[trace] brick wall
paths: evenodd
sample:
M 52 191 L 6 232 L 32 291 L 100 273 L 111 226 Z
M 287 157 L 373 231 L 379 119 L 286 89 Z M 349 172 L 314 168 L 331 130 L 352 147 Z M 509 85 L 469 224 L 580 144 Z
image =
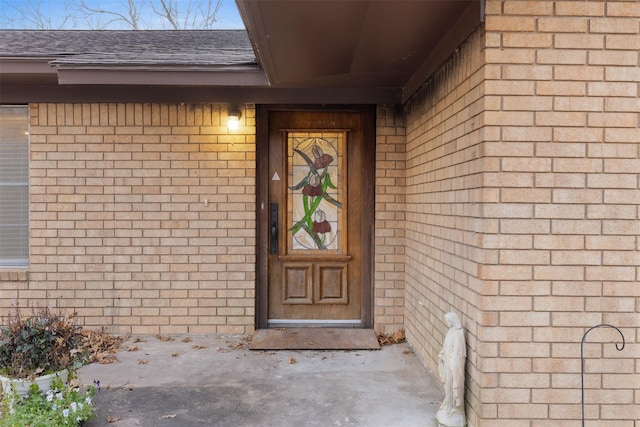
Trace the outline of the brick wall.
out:
M 81 323 L 92 328 L 102 327 L 114 333 L 246 333 L 254 329 L 255 260 L 255 116 L 253 106 L 246 106 L 242 114 L 243 127 L 236 133 L 226 132 L 226 105 L 95 104 L 31 104 L 30 108 L 31 194 L 30 268 L 28 272 L 2 272 L 0 300 L 3 312 L 15 306 L 26 307 L 47 305 L 77 311 Z
M 482 50 L 484 42 L 483 34 L 479 32 L 472 36 L 406 105 L 407 127 L 406 170 L 406 281 L 405 313 L 407 336 L 418 354 L 432 371 L 437 372 L 437 357 L 447 330 L 443 315 L 450 311 L 457 312 L 467 332 L 468 355 L 467 374 L 467 396 L 469 416 L 474 420 L 478 415 L 479 388 L 483 386 L 477 362 L 484 349 L 478 347 L 477 324 L 491 322 L 492 318 L 484 318 L 480 308 L 480 294 L 494 285 L 482 283 L 478 277 L 479 264 L 488 256 L 479 249 L 478 233 L 496 226 L 495 220 L 482 220 L 482 203 L 487 196 L 482 188 L 483 161 L 482 156 L 483 69 Z
M 613 329 L 602 328 L 592 331 L 585 346 L 586 425 L 637 427 L 640 416 L 640 361 L 637 357 L 640 319 L 639 254 L 640 90 L 640 3 L 633 1 L 486 1 L 486 27 L 469 39 L 407 105 L 405 320 L 408 337 L 427 366 L 434 370 L 444 333 L 443 314 L 450 310 L 460 313 L 467 333 L 468 352 L 466 397 L 470 426 L 581 426 L 580 343 L 585 330 L 602 322 L 620 327 L 628 343 L 622 353 L 612 343 L 621 339 Z
M 639 190 L 639 89 L 640 3 L 636 1 L 490 1 L 486 1 L 485 138 L 486 173 L 483 180 L 491 199 L 485 199 L 484 217 L 496 222 L 494 230 L 484 230 L 481 236 L 482 247 L 497 252 L 498 258 L 483 265 L 479 275 L 485 285 L 492 284 L 492 292 L 485 292 L 479 305 L 484 315 L 495 319 L 495 325 L 479 325 L 478 337 L 486 351 L 479 363 L 486 380 L 480 395 L 483 426 L 579 426 L 581 417 L 580 394 L 580 341 L 586 329 L 602 322 L 621 327 L 628 343 L 624 352 L 617 352 L 612 342 L 620 338 L 611 328 L 592 332 L 585 347 L 586 361 L 585 395 L 587 426 L 637 427 L 640 416 L 640 360 L 638 356 L 640 288 L 637 283 L 640 264 Z
M 29 270 L 0 270 L 0 315 L 18 307 L 27 308 L 47 305 L 78 313 L 80 322 L 89 328 L 102 328 L 115 333 L 250 333 L 254 327 L 255 281 L 255 121 L 253 106 L 247 106 L 242 116 L 244 126 L 235 134 L 225 128 L 227 105 L 110 104 L 31 104 L 31 253 Z M 402 110 L 384 105 L 378 109 L 375 298 L 374 320 L 377 331 L 394 332 L 403 327 L 404 124 Z
M 404 115 L 401 108 L 389 105 L 382 105 L 377 108 L 376 127 L 376 188 L 375 259 L 374 326 L 377 331 L 385 333 L 392 333 L 404 328 L 404 278 L 405 177 L 405 143 L 406 139 L 405 132 Z

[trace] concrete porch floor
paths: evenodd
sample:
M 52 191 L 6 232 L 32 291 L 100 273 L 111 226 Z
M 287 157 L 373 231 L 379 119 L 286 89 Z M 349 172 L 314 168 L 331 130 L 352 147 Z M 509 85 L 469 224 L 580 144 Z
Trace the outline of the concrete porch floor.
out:
M 154 336 L 136 337 L 144 341 L 135 342 L 133 337 L 124 343 L 117 356 L 120 363 L 87 365 L 80 370 L 80 379 L 85 385 L 100 380 L 101 390 L 96 398 L 97 418 L 85 423 L 85 427 L 110 426 L 177 426 L 181 427 L 202 426 L 272 426 L 276 427 L 301 426 L 429 427 L 436 426 L 434 416 L 442 401 L 442 395 L 434 379 L 419 362 L 406 343 L 388 346 L 376 351 L 309 350 L 297 351 L 251 351 L 242 336 L 215 336 L 192 336 L 187 343 L 184 337 L 176 337 L 171 341 L 163 341 Z

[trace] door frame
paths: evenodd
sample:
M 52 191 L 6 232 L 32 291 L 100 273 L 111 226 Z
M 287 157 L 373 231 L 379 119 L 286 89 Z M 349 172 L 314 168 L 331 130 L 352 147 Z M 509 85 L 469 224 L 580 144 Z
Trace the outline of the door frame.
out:
M 255 323 L 256 329 L 268 329 L 268 262 L 269 240 L 269 198 L 268 188 L 269 180 L 269 113 L 281 111 L 294 112 L 326 111 L 362 114 L 363 140 L 361 180 L 363 184 L 362 205 L 362 231 L 361 236 L 362 256 L 361 271 L 362 279 L 361 328 L 373 328 L 374 281 L 375 207 L 375 106 L 367 105 L 339 106 L 278 105 L 265 104 L 256 106 L 256 298 Z

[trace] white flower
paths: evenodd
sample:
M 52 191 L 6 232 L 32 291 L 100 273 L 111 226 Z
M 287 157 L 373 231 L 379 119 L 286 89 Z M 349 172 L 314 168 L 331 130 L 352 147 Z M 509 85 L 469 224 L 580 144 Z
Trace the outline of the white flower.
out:
M 78 403 L 78 407 L 81 411 L 83 408 L 83 403 L 81 402 Z
M 76 412 L 77 410 L 77 406 L 76 402 L 72 402 L 71 404 L 71 408 L 72 412 Z
M 62 412 L 62 413 L 64 417 L 68 417 L 69 415 L 69 409 L 64 409 Z
M 87 398 L 86 396 L 85 402 L 90 405 L 92 404 L 92 400 L 90 396 L 88 396 Z
M 58 393 L 57 392 L 56 397 L 58 400 L 62 400 L 64 397 L 63 393 Z
M 52 408 L 54 411 L 58 409 L 58 407 L 55 403 L 54 405 L 53 403 Z
M 46 399 L 48 402 L 52 402 L 53 400 L 53 394 L 48 392 L 47 391 Z

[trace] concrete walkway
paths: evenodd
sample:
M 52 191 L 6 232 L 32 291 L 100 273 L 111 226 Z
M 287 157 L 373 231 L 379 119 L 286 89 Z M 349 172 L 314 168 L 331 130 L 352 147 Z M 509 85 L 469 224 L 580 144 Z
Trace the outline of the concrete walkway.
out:
M 442 395 L 434 380 L 422 366 L 407 344 L 396 344 L 377 351 L 251 351 L 242 336 L 211 336 L 177 337 L 171 341 L 163 341 L 155 337 L 146 337 L 136 343 L 132 337 L 122 345 L 117 364 L 91 364 L 80 369 L 81 381 L 87 385 L 98 379 L 102 388 L 96 398 L 97 418 L 83 425 L 86 427 L 109 426 L 172 426 L 187 427 L 196 426 L 325 427 L 329 426 L 402 427 L 435 427 L 434 416 L 442 400 Z

